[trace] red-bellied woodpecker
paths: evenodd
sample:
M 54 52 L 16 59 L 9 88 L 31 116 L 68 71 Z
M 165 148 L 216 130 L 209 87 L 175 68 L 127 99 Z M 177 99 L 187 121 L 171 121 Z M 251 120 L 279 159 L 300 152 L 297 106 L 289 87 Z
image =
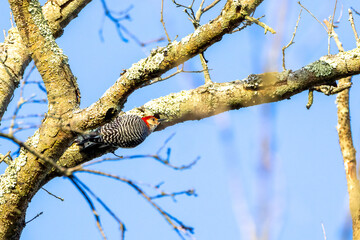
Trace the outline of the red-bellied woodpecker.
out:
M 155 129 L 160 123 L 164 119 L 159 119 L 153 116 L 140 117 L 136 115 L 132 114 L 124 114 L 117 117 L 111 122 L 106 124 L 92 132 L 88 134 L 81 136 L 81 139 L 78 144 L 82 150 L 89 148 L 96 147 L 98 148 L 110 146 L 125 148 L 133 148 L 142 143 Z

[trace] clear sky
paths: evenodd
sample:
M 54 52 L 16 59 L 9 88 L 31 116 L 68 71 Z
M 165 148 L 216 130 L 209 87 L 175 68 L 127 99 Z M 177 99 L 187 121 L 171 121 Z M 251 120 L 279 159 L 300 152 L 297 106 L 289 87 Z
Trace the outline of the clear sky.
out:
M 349 231 L 348 200 L 344 170 L 336 130 L 337 119 L 335 97 L 316 93 L 314 103 L 310 110 L 306 109 L 307 93 L 305 92 L 281 102 L 232 111 L 199 121 L 185 122 L 153 134 L 141 145 L 134 149 L 117 149 L 119 155 L 154 154 L 173 133 L 176 133 L 168 145 L 172 149 L 171 162 L 177 165 L 189 163 L 199 156 L 200 160 L 192 169 L 184 171 L 172 170 L 151 159 L 137 159 L 99 164 L 92 168 L 129 178 L 138 182 L 153 184 L 164 182 L 163 188 L 170 193 L 194 188 L 198 196 L 178 196 L 175 203 L 168 197 L 157 201 L 164 209 L 195 229 L 195 238 L 201 240 L 234 239 L 251 240 L 254 233 L 272 240 L 324 239 L 323 224 L 327 239 L 349 239 L 344 232 Z M 166 41 L 141 47 L 125 34 L 129 41 L 125 42 L 120 39 L 113 24 L 105 18 L 100 1 L 93 1 L 71 22 L 57 42 L 67 56 L 73 72 L 78 80 L 82 97 L 82 107 L 87 107 L 97 100 L 115 81 L 122 71 L 149 54 L 150 50 L 157 46 L 166 46 Z M 275 35 L 263 34 L 264 30 L 255 24 L 240 32 L 225 37 L 205 52 L 213 82 L 222 82 L 242 79 L 250 74 L 268 71 L 281 71 L 281 47 L 288 43 L 292 35 L 300 9 L 296 1 L 265 1 L 256 11 L 254 17 L 266 16 L 261 20 L 279 32 Z M 42 212 L 41 216 L 27 225 L 22 234 L 24 240 L 67 239 L 101 239 L 89 207 L 81 195 L 66 178 L 58 178 L 45 185 L 46 189 L 63 198 L 63 202 L 40 190 L 29 205 L 27 220 Z M 177 235 L 160 215 L 141 196 L 124 184 L 105 178 L 82 173 L 76 175 L 85 183 L 126 223 L 126 240 L 152 239 L 163 240 L 178 239 Z M 286 52 L 286 67 L 295 70 L 327 54 L 327 35 L 324 28 L 303 10 L 294 44 Z M 134 6 L 129 13 L 132 20 L 125 20 L 122 24 L 139 39 L 145 42 L 165 36 L 160 20 L 161 0 L 115 1 L 107 1 L 111 9 L 118 11 Z M 184 73 L 166 81 L 139 90 L 130 96 L 125 106 L 125 111 L 140 106 L 152 99 L 185 89 L 190 89 L 204 84 L 203 75 Z M 172 1 L 165 1 L 164 18 L 170 37 L 180 39 L 193 31 L 193 27 L 182 9 L 174 7 Z M 337 32 L 346 50 L 354 49 L 355 43 L 348 19 L 347 9 L 351 6 L 360 11 L 360 2 L 355 0 L 339 1 L 335 19 L 342 15 Z M 359 148 L 359 107 L 360 102 L 358 75 L 351 90 L 351 103 L 352 125 L 355 147 Z M 319 1 L 303 0 L 303 4 L 321 21 L 332 14 L 335 1 Z M 120 239 L 120 234 L 116 222 L 97 204 L 105 232 L 109 239 Z M 0 1 L 0 28 L 7 30 L 10 26 L 8 2 Z M 46 106 L 39 104 L 30 104 L 23 107 L 20 115 L 45 112 Z M 34 84 L 25 88 L 25 98 L 35 94 L 37 99 L 45 96 Z M 196 57 L 185 63 L 185 70 L 201 70 L 200 59 Z M 203 17 L 202 24 L 213 18 L 220 12 L 224 1 Z M 0 153 L 17 149 L 9 142 L 0 138 Z M 34 132 L 28 129 L 17 136 L 24 140 Z M 35 82 L 41 79 L 36 72 L 29 78 Z M 12 115 L 15 104 L 8 108 L 7 118 Z M 360 30 L 360 15 L 355 15 L 356 24 Z M 331 53 L 337 53 L 336 46 L 331 42 Z M 17 89 L 14 98 L 14 104 L 20 95 Z M 98 34 L 102 27 L 103 42 Z M 33 123 L 38 123 L 39 119 L 29 119 Z M 0 166 L 1 173 L 5 167 L 3 162 Z

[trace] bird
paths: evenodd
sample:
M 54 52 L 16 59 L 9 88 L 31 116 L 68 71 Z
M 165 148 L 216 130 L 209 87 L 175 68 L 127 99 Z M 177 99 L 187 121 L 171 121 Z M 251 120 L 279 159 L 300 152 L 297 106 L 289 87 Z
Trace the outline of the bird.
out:
M 118 116 L 111 122 L 107 123 L 91 132 L 89 134 L 85 134 L 79 137 L 78 141 L 77 141 L 81 151 L 89 149 L 109 147 L 132 148 L 136 147 L 144 141 L 157 127 L 164 119 L 160 119 L 153 116 L 149 116 L 141 117 L 137 115 L 133 114 L 123 114 Z

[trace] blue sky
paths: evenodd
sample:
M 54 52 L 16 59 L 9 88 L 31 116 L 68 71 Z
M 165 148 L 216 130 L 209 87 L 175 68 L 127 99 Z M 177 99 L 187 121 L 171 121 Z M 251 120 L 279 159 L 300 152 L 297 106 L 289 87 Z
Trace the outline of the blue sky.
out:
M 178 196 L 175 203 L 170 198 L 156 201 L 167 211 L 195 229 L 195 238 L 211 240 L 220 239 L 252 239 L 251 233 L 268 234 L 269 239 L 324 239 L 322 223 L 328 239 L 341 239 L 348 214 L 346 182 L 336 129 L 337 122 L 335 96 L 325 96 L 316 92 L 314 103 L 310 110 L 305 109 L 308 94 L 304 92 L 285 101 L 233 111 L 199 121 L 185 122 L 153 134 L 141 145 L 134 149 L 119 149 L 116 154 L 125 155 L 155 153 L 169 136 L 176 133 L 168 145 L 172 150 L 171 160 L 173 164 L 182 165 L 190 162 L 200 155 L 200 160 L 192 169 L 185 171 L 172 170 L 150 159 L 139 159 L 101 164 L 92 167 L 140 182 L 156 184 L 164 181 L 163 188 L 170 192 L 196 188 L 197 197 Z M 67 56 L 73 72 L 78 80 L 82 96 L 82 107 L 87 107 L 97 100 L 118 77 L 122 71 L 146 56 L 156 46 L 166 46 L 166 41 L 142 48 L 130 39 L 128 43 L 121 41 L 111 21 L 105 20 L 103 27 L 103 41 L 98 37 L 104 16 L 100 1 L 93 1 L 71 22 L 57 42 Z M 226 36 L 205 52 L 213 81 L 222 82 L 245 78 L 248 74 L 269 71 L 281 71 L 281 47 L 290 40 L 300 9 L 296 1 L 272 1 L 266 1 L 255 11 L 255 17 L 267 16 L 261 20 L 279 32 L 275 35 L 263 34 L 263 29 L 254 25 L 238 33 Z M 63 203 L 40 190 L 29 205 L 27 220 L 41 212 L 45 213 L 24 228 L 22 239 L 90 239 L 101 239 L 88 205 L 72 184 L 66 178 L 58 178 L 46 185 L 46 189 L 65 199 Z M 86 174 L 76 175 L 96 192 L 127 225 L 126 239 L 178 239 L 175 233 L 160 215 L 134 191 L 124 184 L 100 177 Z M 307 12 L 303 11 L 294 44 L 286 51 L 286 64 L 289 69 L 297 69 L 327 54 L 327 33 Z M 132 5 L 131 21 L 124 21 L 124 26 L 144 42 L 165 36 L 160 20 L 160 0 L 139 1 L 108 1 L 110 8 L 121 11 Z M 181 74 L 171 79 L 139 90 L 130 96 L 125 106 L 125 111 L 142 105 L 151 99 L 202 85 L 204 81 L 202 74 Z M 180 8 L 174 8 L 172 1 L 166 1 L 164 15 L 167 28 L 172 39 L 177 35 L 180 39 L 193 31 L 192 25 Z M 343 4 L 343 15 L 337 31 L 346 51 L 355 48 L 355 43 L 348 19 L 347 9 L 351 6 L 360 11 L 359 1 L 338 1 L 337 19 Z M 353 135 L 355 147 L 359 147 L 359 97 L 358 76 L 355 76 L 351 94 L 351 107 Z M 320 20 L 327 18 L 333 13 L 334 2 L 305 0 L 301 3 L 312 11 Z M 119 239 L 120 235 L 116 222 L 97 204 L 108 239 Z M 8 3 L 3 0 L 0 4 L 0 28 L 6 30 L 10 28 Z M 263 140 L 269 141 L 271 159 L 268 165 L 262 164 Z M 29 104 L 22 109 L 22 114 L 45 112 L 46 106 Z M 185 70 L 201 70 L 200 60 L 196 57 L 185 64 Z M 39 99 L 45 96 L 34 86 L 28 86 L 24 95 L 30 97 L 34 92 Z M 202 23 L 206 23 L 220 12 L 221 4 L 203 17 Z M 0 139 L 0 153 L 16 148 L 6 140 Z M 24 140 L 34 132 L 30 130 L 17 135 Z M 30 79 L 40 80 L 39 74 L 33 73 Z M 337 49 L 332 41 L 331 53 L 336 53 Z M 360 20 L 358 15 L 354 17 L 359 30 Z M 12 115 L 14 104 L 9 107 L 8 116 Z M 14 101 L 18 99 L 19 91 L 15 92 Z M 6 167 L 0 164 L 1 172 Z

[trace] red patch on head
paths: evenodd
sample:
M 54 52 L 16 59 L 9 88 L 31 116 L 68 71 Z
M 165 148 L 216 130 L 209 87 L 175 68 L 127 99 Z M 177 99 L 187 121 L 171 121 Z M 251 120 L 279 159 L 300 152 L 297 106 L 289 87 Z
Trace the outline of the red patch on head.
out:
M 153 117 L 155 116 L 144 116 L 146 117 L 142 117 L 142 119 L 146 124 L 149 128 L 150 127 L 148 123 L 148 119 L 152 118 Z

